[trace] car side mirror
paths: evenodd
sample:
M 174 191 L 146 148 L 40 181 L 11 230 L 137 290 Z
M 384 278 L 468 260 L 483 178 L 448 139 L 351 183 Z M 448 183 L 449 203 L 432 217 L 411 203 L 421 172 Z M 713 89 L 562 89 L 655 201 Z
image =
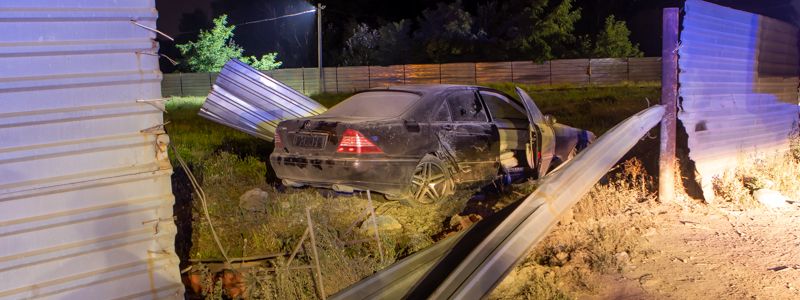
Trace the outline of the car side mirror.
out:
M 553 125 L 557 123 L 557 121 L 555 117 L 551 115 L 545 115 L 544 118 L 545 122 L 550 125 Z

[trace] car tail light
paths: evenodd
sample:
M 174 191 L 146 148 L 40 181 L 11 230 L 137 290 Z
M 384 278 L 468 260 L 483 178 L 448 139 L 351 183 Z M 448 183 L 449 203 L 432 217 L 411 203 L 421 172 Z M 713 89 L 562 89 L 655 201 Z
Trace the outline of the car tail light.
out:
M 276 132 L 274 136 L 274 148 L 276 149 L 280 149 L 284 148 L 284 146 L 279 133 Z
M 383 151 L 368 139 L 364 135 L 357 131 L 352 129 L 346 129 L 343 134 L 340 142 L 337 148 L 337 152 L 342 153 L 370 154 L 383 153 Z

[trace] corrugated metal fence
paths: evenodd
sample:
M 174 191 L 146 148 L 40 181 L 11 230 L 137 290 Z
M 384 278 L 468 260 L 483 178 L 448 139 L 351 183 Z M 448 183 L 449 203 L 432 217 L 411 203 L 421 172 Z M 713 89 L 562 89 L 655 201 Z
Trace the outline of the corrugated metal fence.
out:
M 183 298 L 177 258 L 174 251 L 175 227 L 172 220 L 171 166 L 165 152 L 168 138 L 158 125 L 163 122 L 157 47 L 154 33 L 136 24 L 155 28 L 157 16 L 153 0 L 0 0 L 0 158 L 0 299 L 62 299 Z
M 682 100 L 679 116 L 687 131 L 690 158 L 695 162 L 706 199 L 713 200 L 712 179 L 729 168 L 737 165 L 738 160 L 759 153 L 770 152 L 787 148 L 789 134 L 798 127 L 798 87 L 800 71 L 798 49 L 798 28 L 777 20 L 697 0 L 687 0 L 679 53 L 680 85 L 679 94 Z
M 542 63 L 535 63 L 527 61 L 479 63 L 426 64 L 410 65 L 340 67 L 323 68 L 326 92 L 349 92 L 390 85 L 438 83 L 453 84 L 481 84 L 501 82 L 511 82 L 527 84 L 598 84 L 617 83 L 625 81 L 658 81 L 661 77 L 661 63 L 658 57 L 621 59 L 612 58 L 602 59 L 579 59 L 555 60 Z M 217 73 L 178 73 L 176 74 L 165 74 L 161 92 L 166 96 L 206 96 L 217 76 Z M 319 92 L 319 73 L 317 68 L 298 68 L 296 69 L 281 69 L 264 72 L 272 77 L 305 94 L 313 94 Z

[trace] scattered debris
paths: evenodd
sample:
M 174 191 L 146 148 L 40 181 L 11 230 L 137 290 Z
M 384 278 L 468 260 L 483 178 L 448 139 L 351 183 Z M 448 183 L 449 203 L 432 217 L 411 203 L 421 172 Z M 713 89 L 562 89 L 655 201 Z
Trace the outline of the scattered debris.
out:
M 708 226 L 700 224 L 701 223 L 691 221 L 687 221 L 683 220 L 685 221 L 680 221 L 680 223 L 689 227 L 693 228 L 706 230 L 710 230 L 710 228 Z
M 239 272 L 232 270 L 224 270 L 219 276 L 219 281 L 221 281 L 222 287 L 225 291 L 226 295 L 233 299 L 241 298 L 244 294 L 246 288 L 243 275 Z
M 770 268 L 767 270 L 778 272 L 789 270 L 800 270 L 800 265 L 795 265 L 791 266 L 779 266 Z
M 460 215 L 456 215 L 451 218 L 449 222 L 451 227 L 456 227 L 459 231 L 465 229 L 469 227 L 473 224 L 481 220 L 483 218 L 477 214 L 470 214 L 465 216 Z
M 627 251 L 623 251 L 615 254 L 614 256 L 617 262 L 621 264 L 628 264 L 630 261 L 630 256 Z
M 264 191 L 259 188 L 254 188 L 244 193 L 239 199 L 239 207 L 244 210 L 252 212 L 266 212 L 268 203 L 269 195 L 266 191 Z
M 753 194 L 754 199 L 770 209 L 776 209 L 781 208 L 786 206 L 788 198 L 777 191 L 765 188 L 755 191 Z
M 382 232 L 394 231 L 398 231 L 403 229 L 402 225 L 393 217 L 385 215 L 378 215 L 375 219 L 379 231 Z M 364 221 L 361 226 L 359 230 L 368 234 L 374 234 L 372 222 Z
M 648 273 L 643 275 L 638 278 L 639 283 L 643 285 L 649 281 L 653 281 L 654 276 L 652 274 Z

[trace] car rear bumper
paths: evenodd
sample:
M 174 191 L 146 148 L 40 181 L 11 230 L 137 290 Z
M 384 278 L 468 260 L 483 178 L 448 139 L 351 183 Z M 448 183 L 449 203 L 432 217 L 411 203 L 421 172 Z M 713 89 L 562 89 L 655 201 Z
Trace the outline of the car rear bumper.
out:
M 408 158 L 387 158 L 349 157 L 345 158 L 316 156 L 304 156 L 280 153 L 272 153 L 270 157 L 270 162 L 279 178 L 315 187 L 331 188 L 335 185 L 342 185 L 351 187 L 357 190 L 368 190 L 395 195 L 401 194 L 407 186 L 414 169 L 418 163 L 418 159 Z

